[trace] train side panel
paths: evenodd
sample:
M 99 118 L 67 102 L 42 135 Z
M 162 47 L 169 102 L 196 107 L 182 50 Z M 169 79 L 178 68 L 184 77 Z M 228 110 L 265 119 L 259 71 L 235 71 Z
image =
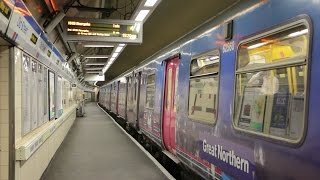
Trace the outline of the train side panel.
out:
M 118 108 L 118 112 L 119 116 L 123 118 L 124 120 L 126 117 L 126 104 L 127 88 L 127 81 L 125 77 L 122 77 L 119 82 L 119 93 Z
M 316 121 L 317 112 L 313 107 L 319 107 L 320 103 L 319 97 L 315 91 L 320 89 L 312 80 L 320 76 L 319 72 L 314 68 L 310 69 L 310 92 L 306 91 L 310 97 L 309 102 L 307 99 L 309 109 L 308 122 L 308 130 L 303 144 L 288 145 L 286 142 L 282 143 L 277 140 L 243 132 L 236 131 L 233 126 L 233 117 L 235 70 L 237 47 L 240 41 L 256 34 L 264 32 L 282 24 L 294 21 L 294 18 L 301 19 L 300 14 L 308 14 L 313 23 L 313 31 L 316 32 L 319 28 L 318 20 L 320 16 L 318 8 L 318 2 L 296 1 L 268 1 L 245 3 L 229 11 L 225 18 L 233 17 L 234 23 L 234 39 L 231 41 L 225 41 L 220 38 L 223 34 L 222 26 L 214 28 L 193 40 L 191 48 L 191 56 L 186 55 L 182 57 L 182 62 L 186 64 L 180 66 L 181 75 L 179 81 L 179 89 L 180 95 L 177 128 L 178 158 L 197 172 L 208 178 L 213 177 L 231 176 L 243 179 L 254 179 L 258 178 L 269 179 L 276 177 L 282 179 L 315 179 L 319 174 L 319 169 L 320 158 L 314 150 L 319 149 L 320 143 L 314 140 L 320 136 L 320 132 L 316 130 L 319 125 L 319 121 Z M 221 70 L 220 69 L 218 118 L 215 124 L 209 124 L 193 120 L 188 116 L 189 108 L 190 63 L 193 56 L 206 52 L 215 49 L 219 49 Z M 313 34 L 312 54 L 309 57 L 315 58 L 319 56 L 317 49 L 319 45 L 318 40 L 318 34 Z M 320 65 L 316 59 L 308 59 L 312 67 L 319 67 Z M 288 164 L 294 164 L 299 166 L 299 172 L 295 170 L 296 166 L 288 166 Z M 209 25 L 204 29 L 210 29 Z
M 119 88 L 118 90 L 119 85 L 119 81 L 116 81 L 112 83 L 111 90 L 111 110 L 114 114 L 118 114 L 117 106 L 118 100 L 118 94 Z

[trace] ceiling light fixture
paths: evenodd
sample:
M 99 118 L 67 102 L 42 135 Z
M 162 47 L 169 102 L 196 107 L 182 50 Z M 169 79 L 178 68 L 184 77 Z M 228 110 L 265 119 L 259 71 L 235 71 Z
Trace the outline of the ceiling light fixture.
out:
M 88 71 L 93 70 L 102 70 L 103 68 L 104 67 L 100 67 L 96 68 L 83 68 Z
M 94 59 L 101 58 L 108 58 L 111 56 L 107 55 L 85 55 L 87 56 L 83 56 L 87 59 L 91 59 L 96 58 Z
M 137 21 L 143 21 L 146 17 L 150 11 L 151 10 L 140 10 L 140 11 L 136 18 L 134 19 Z
M 155 5 L 157 1 L 158 0 L 147 0 L 144 5 L 144 6 L 149 7 L 151 7 Z
M 103 63 L 88 63 L 84 65 L 88 66 L 102 66 L 106 64 Z
M 85 73 L 89 74 L 98 74 L 102 72 L 100 71 L 89 71 Z
M 87 44 L 83 46 L 86 47 L 93 47 L 91 48 L 98 47 L 110 47 L 110 48 L 115 46 L 113 45 L 104 45 L 100 44 L 102 45 L 96 44 Z

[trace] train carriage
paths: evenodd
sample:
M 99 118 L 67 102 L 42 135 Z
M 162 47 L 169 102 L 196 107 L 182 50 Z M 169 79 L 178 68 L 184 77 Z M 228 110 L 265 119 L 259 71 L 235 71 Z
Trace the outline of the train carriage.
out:
M 141 72 L 136 72 L 134 71 L 127 76 L 128 80 L 128 86 L 127 105 L 127 119 L 129 126 L 136 129 L 138 124 L 138 111 L 140 92 L 139 94 L 140 90 Z
M 118 99 L 119 99 L 118 102 L 117 107 L 118 105 L 118 114 L 121 118 L 126 119 L 126 107 L 127 103 L 126 105 L 127 91 L 127 79 L 124 77 L 122 77 L 122 79 L 121 77 L 119 81 L 118 79 L 119 89 L 118 94 L 119 92 Z
M 128 76 L 127 113 L 128 122 L 135 122 L 137 116 L 136 112 L 140 111 L 139 119 L 139 129 L 172 157 L 204 178 L 209 179 L 217 178 L 222 179 L 316 179 L 319 174 L 319 168 L 320 159 L 317 154 L 320 144 L 317 140 L 320 135 L 317 109 L 312 107 L 320 107 L 320 97 L 316 94 L 320 89 L 320 85 L 315 81 L 320 75 L 317 69 L 320 65 L 317 59 L 319 52 L 318 34 L 320 13 L 318 1 L 296 1 L 282 0 L 257 1 L 253 0 L 237 4 L 220 15 L 202 25 L 146 60 Z
M 110 107 L 111 112 L 112 112 L 117 115 L 118 115 L 118 105 L 119 89 L 119 83 L 118 81 L 114 81 L 111 85 L 111 109 Z
M 105 108 L 110 111 L 111 109 L 111 87 L 112 89 L 111 85 L 112 84 L 108 85 L 107 85 L 105 89 L 105 101 L 106 103 Z

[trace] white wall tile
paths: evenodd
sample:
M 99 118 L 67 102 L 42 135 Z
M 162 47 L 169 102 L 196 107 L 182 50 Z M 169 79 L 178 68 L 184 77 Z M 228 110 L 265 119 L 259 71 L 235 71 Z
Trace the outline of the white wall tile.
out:
M 21 139 L 21 128 L 22 126 L 21 127 L 22 120 L 21 122 L 22 118 L 21 113 L 21 108 L 16 108 L 15 111 L 15 136 L 16 142 Z
M 9 100 L 8 102 L 9 97 L 7 96 L 0 96 L 0 110 L 4 110 L 8 109 L 9 105 Z
M 0 50 L 1 54 L 9 54 L 9 47 L 7 46 L 0 46 Z
M 9 111 L 7 110 L 0 110 L 0 124 L 7 124 L 9 121 Z
M 9 137 L 9 124 L 0 124 L 0 137 L 5 138 Z
M 0 151 L 3 151 L 8 152 L 9 150 L 8 146 L 9 148 L 9 138 L 0 138 Z
M 8 166 L 9 164 L 9 153 L 7 152 L 0 152 L 0 158 L 1 156 L 0 162 L 0 166 Z
M 8 175 L 9 171 L 8 166 L 0 166 L 0 180 L 7 180 L 9 178 Z
M 0 96 L 3 95 L 8 96 L 9 94 L 8 93 L 9 91 L 8 82 L 0 82 Z
M 8 68 L 9 66 L 9 56 L 8 55 L 4 55 L 0 54 L 0 67 L 4 68 Z
M 0 68 L 0 81 L 3 82 L 7 82 L 9 78 L 7 77 L 9 77 L 8 68 Z

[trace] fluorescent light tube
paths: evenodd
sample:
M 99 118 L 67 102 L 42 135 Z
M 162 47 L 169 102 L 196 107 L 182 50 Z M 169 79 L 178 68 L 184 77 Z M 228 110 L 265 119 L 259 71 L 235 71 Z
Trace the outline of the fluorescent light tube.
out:
M 91 66 L 101 66 L 106 64 L 103 63 L 88 63 L 84 65 Z
M 299 31 L 289 34 L 288 37 L 296 37 L 301 35 L 306 34 L 308 33 L 308 29 L 304 29 L 304 30 Z
M 135 19 L 137 21 L 143 21 L 150 11 L 151 10 L 140 10 L 140 11 Z
M 86 47 L 115 47 L 112 45 L 107 45 L 99 44 L 101 45 L 97 44 L 87 44 L 83 46 Z
M 265 45 L 269 43 L 267 42 L 263 42 L 261 43 L 255 44 L 248 47 L 246 48 L 248 49 L 252 49 L 260 47 Z
M 115 53 L 117 52 L 113 53 L 112 58 L 116 58 L 119 54 L 120 53 Z
M 88 71 L 90 72 L 85 72 L 88 74 L 98 74 L 102 71 Z
M 101 67 L 97 68 L 83 68 L 88 71 L 93 70 L 101 70 L 103 68 Z
M 109 58 L 109 55 L 85 55 L 87 56 L 83 56 L 88 59 L 97 58 Z
M 144 6 L 149 7 L 150 7 L 154 6 L 157 1 L 158 0 L 147 0 L 145 4 L 144 5 Z
M 121 52 L 124 47 L 125 46 L 118 46 L 115 51 L 115 53 L 117 53 Z

